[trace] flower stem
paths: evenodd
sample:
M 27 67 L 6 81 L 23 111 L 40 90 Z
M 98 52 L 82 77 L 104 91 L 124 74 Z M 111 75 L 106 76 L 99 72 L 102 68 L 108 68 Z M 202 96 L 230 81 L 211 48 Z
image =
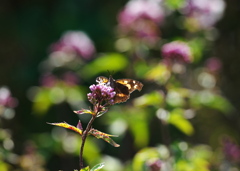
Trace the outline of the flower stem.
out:
M 92 126 L 92 124 L 95 119 L 97 115 L 92 115 L 92 116 L 85 130 L 82 135 L 82 142 L 80 150 L 80 156 L 79 160 L 80 164 L 80 171 L 83 167 L 84 169 L 83 160 L 83 151 L 86 139 L 88 135 L 88 133 L 90 130 Z

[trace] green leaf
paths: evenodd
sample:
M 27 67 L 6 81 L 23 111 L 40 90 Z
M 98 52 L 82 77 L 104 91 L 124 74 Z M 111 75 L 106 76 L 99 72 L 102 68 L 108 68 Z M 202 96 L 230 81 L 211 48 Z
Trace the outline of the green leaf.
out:
M 81 136 L 82 134 L 82 130 L 65 122 L 62 122 L 58 123 L 47 123 L 49 124 L 57 126 L 62 127 L 73 130 L 74 131 L 80 134 Z M 78 125 L 80 122 L 79 120 L 79 122 Z
M 192 125 L 188 120 L 183 117 L 183 110 L 181 109 L 175 109 L 170 113 L 170 117 L 168 121 L 170 123 L 176 127 L 181 131 L 187 135 L 192 135 L 194 133 L 194 129 Z
M 126 131 L 127 127 L 130 131 L 133 137 L 134 141 L 134 146 L 137 148 L 142 148 L 146 146 L 149 142 L 149 119 L 153 117 L 152 116 L 149 112 L 149 111 L 142 108 L 137 107 L 133 107 L 135 108 L 129 106 L 123 107 L 119 105 L 119 108 L 116 104 L 116 106 L 114 106 L 114 110 L 112 110 L 111 115 L 107 115 L 109 120 L 107 122 L 105 119 L 106 124 L 107 124 L 111 125 L 111 129 L 113 133 L 118 134 L 122 134 Z
M 86 167 L 80 170 L 81 171 L 90 171 L 90 170 L 89 166 Z
M 171 106 L 176 107 L 180 107 L 184 106 L 185 101 L 184 100 L 184 96 L 181 92 L 180 89 L 176 89 L 178 90 L 172 90 L 168 91 L 168 93 L 166 99 L 166 103 Z
M 166 0 L 165 3 L 168 7 L 174 10 L 175 9 L 177 9 L 183 7 L 184 4 L 186 3 L 185 0 Z
M 166 66 L 167 65 L 159 64 L 155 66 L 154 66 L 144 75 L 145 79 L 146 79 L 150 81 L 154 81 L 158 82 L 162 84 L 166 83 L 166 81 L 170 78 L 171 74 Z
M 164 98 L 162 94 L 160 92 L 156 91 L 152 91 L 151 93 L 143 95 L 144 96 L 139 97 L 134 99 L 134 105 L 137 106 L 153 106 L 157 105 L 158 106 L 163 102 L 163 98 Z
M 89 138 L 87 138 L 85 143 L 83 157 L 86 162 L 87 163 L 89 164 L 87 165 L 93 166 L 101 160 L 101 152 L 100 147 L 96 144 L 96 140 L 95 137 L 89 136 L 87 137 Z M 80 146 L 78 151 L 76 151 L 75 155 L 79 155 Z
M 110 137 L 111 136 L 115 136 L 113 135 L 107 134 L 92 128 L 89 132 L 89 133 L 99 139 L 103 139 L 105 141 L 109 143 L 113 146 L 115 147 L 119 147 L 120 145 L 114 142 Z
M 9 166 L 6 162 L 0 161 L 0 170 L 3 171 L 9 171 L 10 169 L 10 164 Z
M 134 65 L 134 70 L 138 78 L 143 78 L 146 72 L 147 73 L 150 69 L 151 67 L 144 61 L 137 61 L 139 62 L 135 62 Z
M 183 157 L 178 160 L 176 160 L 176 162 L 174 165 L 174 170 L 183 171 L 194 171 L 198 170 L 205 171 L 210 171 L 209 168 L 210 162 L 213 154 L 211 149 L 209 146 L 205 145 L 199 145 L 192 148 L 187 149 L 187 151 L 185 151 L 185 154 L 189 154 L 189 152 L 193 154 L 187 155 L 185 156 L 187 157 Z
M 100 73 L 110 71 L 114 71 L 116 72 L 124 69 L 128 65 L 128 61 L 126 57 L 121 54 L 117 53 L 109 53 L 97 58 L 92 62 L 84 67 L 82 71 L 81 72 L 81 76 L 86 78 L 92 77 Z
M 74 113 L 79 114 L 89 114 L 93 115 L 95 113 L 91 110 L 85 109 L 80 109 L 82 110 L 74 111 Z
M 153 159 L 157 159 L 161 156 L 160 155 L 157 149 L 157 148 L 145 148 L 141 150 L 135 155 L 135 156 L 133 160 L 133 171 L 138 171 L 143 170 L 143 168 L 147 162 L 148 161 Z
M 96 165 L 89 171 L 98 171 L 105 166 L 104 165 L 103 163 L 100 163 Z
M 106 113 L 107 111 L 108 113 L 109 108 L 105 107 L 104 107 L 101 109 L 103 110 L 97 113 L 97 117 L 99 117 Z
M 77 103 L 75 102 L 83 101 L 85 100 L 87 96 L 86 95 L 87 91 L 88 93 L 88 88 L 85 87 L 80 85 L 75 86 L 71 85 L 70 86 L 66 86 L 65 85 L 64 90 L 66 97 L 66 101 L 71 104 L 73 105 Z
M 37 91 L 35 98 L 34 96 L 33 111 L 39 114 L 43 114 L 47 112 L 47 110 L 51 107 L 52 103 L 52 102 L 49 96 L 50 90 L 51 89 L 43 88 L 39 88 Z
M 229 101 L 223 97 L 215 94 L 210 91 L 206 90 L 205 90 L 194 94 L 191 99 L 191 101 L 192 105 L 197 106 L 205 106 L 213 109 L 218 110 L 226 114 L 233 110 L 233 107 Z
M 192 40 L 188 42 L 188 43 L 191 48 L 193 54 L 192 55 L 194 56 L 194 60 L 192 60 L 196 63 L 200 61 L 203 55 L 202 54 L 204 51 L 205 46 L 206 48 L 206 40 L 201 38 L 196 38 Z
M 127 111 L 125 111 L 125 115 L 132 135 L 133 135 L 134 141 L 134 146 L 139 149 L 144 147 L 148 145 L 149 141 L 149 128 L 148 118 L 147 114 L 145 110 L 137 109 L 130 109 Z

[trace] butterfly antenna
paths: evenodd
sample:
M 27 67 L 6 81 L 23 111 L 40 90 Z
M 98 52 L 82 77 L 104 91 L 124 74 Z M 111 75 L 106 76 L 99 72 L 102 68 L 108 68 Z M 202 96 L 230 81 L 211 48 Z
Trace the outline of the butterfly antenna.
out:
M 116 72 L 114 70 L 112 71 L 107 70 L 107 71 L 109 75 L 112 75 Z

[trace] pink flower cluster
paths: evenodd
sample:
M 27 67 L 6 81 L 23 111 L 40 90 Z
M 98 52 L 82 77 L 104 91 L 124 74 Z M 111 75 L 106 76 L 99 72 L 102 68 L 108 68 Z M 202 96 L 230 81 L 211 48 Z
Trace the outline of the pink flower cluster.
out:
M 124 11 L 121 11 L 119 15 L 118 20 L 121 25 L 129 25 L 133 23 L 135 21 L 141 18 L 143 18 L 151 20 L 155 22 L 160 23 L 163 19 L 164 13 L 163 15 L 163 10 L 157 1 L 151 0 L 133 0 L 129 1 L 123 10 Z
M 204 28 L 208 28 L 212 26 L 222 17 L 225 7 L 225 2 L 222 0 L 187 0 L 186 5 L 183 11 L 187 16 L 193 19 L 198 22 L 199 27 Z
M 220 71 L 222 67 L 222 63 L 221 62 L 218 58 L 214 57 L 210 58 L 206 61 L 206 65 L 205 63 L 207 69 L 212 72 L 216 72 Z
M 10 91 L 7 87 L 1 87 L 0 90 L 0 106 L 8 107 L 12 108 L 16 107 L 18 103 L 17 99 L 11 96 L 11 92 Z
M 162 56 L 166 62 L 171 63 L 175 62 L 184 63 L 190 63 L 192 60 L 192 55 L 190 47 L 185 43 L 183 42 L 177 41 L 173 41 L 175 42 L 166 43 L 168 44 L 163 45 L 162 50 Z
M 86 34 L 80 31 L 67 31 L 63 36 L 60 41 L 52 45 L 51 49 L 53 52 L 57 51 L 61 51 L 67 53 L 75 53 L 85 59 L 89 59 L 95 52 L 95 48 L 92 41 L 89 38 Z
M 119 13 L 118 20 L 119 25 L 118 27 L 121 33 L 125 35 L 127 35 L 135 39 L 139 39 L 144 41 L 145 43 L 152 44 L 156 43 L 156 42 L 159 38 L 160 31 L 159 30 L 159 26 L 162 22 L 164 17 L 164 13 L 160 3 L 155 0 L 130 0 L 126 5 L 124 9 Z
M 160 171 L 163 165 L 163 162 L 159 159 L 151 161 L 149 161 L 147 163 L 148 168 L 149 166 L 150 171 Z
M 240 146 L 239 146 L 232 141 L 231 139 L 227 138 L 226 137 L 223 141 L 223 151 L 227 159 L 233 162 L 237 162 L 240 163 Z
M 100 84 L 96 85 L 94 84 L 89 87 L 92 92 L 87 94 L 88 100 L 93 104 L 97 104 L 95 103 L 103 104 L 101 103 L 105 102 L 105 104 L 113 105 L 114 103 L 114 97 L 116 93 L 112 87 L 102 84 Z
M 67 72 L 65 73 L 60 77 L 62 78 L 57 78 L 56 76 L 50 73 L 44 74 L 41 79 L 40 81 L 41 85 L 45 86 L 46 87 L 51 87 L 56 86 L 56 84 L 60 81 L 64 82 L 66 84 L 71 86 L 72 85 L 77 85 L 79 83 L 79 79 L 77 75 L 75 73 L 71 72 Z

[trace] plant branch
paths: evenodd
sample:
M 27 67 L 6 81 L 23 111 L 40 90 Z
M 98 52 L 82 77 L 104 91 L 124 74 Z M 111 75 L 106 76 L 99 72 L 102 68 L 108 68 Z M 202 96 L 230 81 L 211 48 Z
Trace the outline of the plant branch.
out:
M 99 108 L 97 107 L 94 113 L 96 114 L 94 116 L 93 114 L 85 130 L 84 132 L 83 130 L 82 138 L 82 142 L 80 150 L 80 159 L 79 157 L 80 165 L 80 171 L 83 167 L 84 169 L 83 160 L 83 151 L 86 140 L 87 137 L 90 130 L 91 130 L 92 124 L 96 117 L 97 117 L 98 111 L 97 109 Z

